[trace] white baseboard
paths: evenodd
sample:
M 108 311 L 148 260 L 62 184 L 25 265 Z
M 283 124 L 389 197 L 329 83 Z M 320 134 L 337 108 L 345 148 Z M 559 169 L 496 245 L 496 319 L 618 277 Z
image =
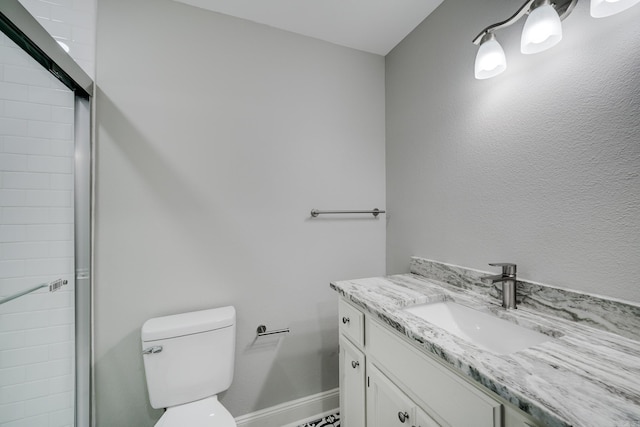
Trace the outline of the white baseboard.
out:
M 235 419 L 238 427 L 285 427 L 294 426 L 297 421 L 303 422 L 313 416 L 327 414 L 339 408 L 339 388 L 305 397 L 241 416 Z
M 288 424 L 282 427 L 297 427 L 306 423 L 315 421 L 324 418 L 337 412 L 338 412 L 339 408 L 335 408 L 325 412 L 317 414 L 315 414 L 312 416 L 308 417 L 305 419 L 298 420 L 290 424 Z

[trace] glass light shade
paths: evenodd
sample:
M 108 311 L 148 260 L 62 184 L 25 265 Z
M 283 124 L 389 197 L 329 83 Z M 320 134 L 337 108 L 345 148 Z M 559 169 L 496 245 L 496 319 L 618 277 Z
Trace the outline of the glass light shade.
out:
M 591 0 L 590 9 L 590 13 L 592 17 L 596 18 L 607 17 L 616 14 L 625 10 L 631 7 L 640 2 L 640 0 Z
M 493 77 L 503 72 L 506 68 L 506 60 L 504 51 L 493 35 L 491 38 L 480 45 L 475 62 L 475 79 L 485 79 Z
M 556 11 L 549 3 L 540 6 L 531 11 L 525 23 L 522 34 L 521 43 L 521 52 L 525 54 L 531 54 L 540 52 L 555 46 L 562 38 L 562 29 L 560 17 Z

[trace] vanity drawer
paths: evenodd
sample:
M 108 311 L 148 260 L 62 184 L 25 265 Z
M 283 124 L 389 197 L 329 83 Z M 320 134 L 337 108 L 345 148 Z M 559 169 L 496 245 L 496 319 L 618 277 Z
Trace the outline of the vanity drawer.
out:
M 502 427 L 502 404 L 481 391 L 422 352 L 378 323 L 368 319 L 367 324 L 367 356 L 373 358 L 376 365 L 383 368 L 392 380 L 421 406 L 440 417 L 451 426 Z
M 364 345 L 364 316 L 362 312 L 340 299 L 338 308 L 339 320 L 339 331 L 350 339 L 355 344 L 361 347 Z

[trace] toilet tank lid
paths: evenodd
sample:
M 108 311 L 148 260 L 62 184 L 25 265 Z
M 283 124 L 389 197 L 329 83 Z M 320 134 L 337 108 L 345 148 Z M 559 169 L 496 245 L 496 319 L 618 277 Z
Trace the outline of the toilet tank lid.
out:
M 142 325 L 141 335 L 142 341 L 151 341 L 171 338 L 198 333 L 210 331 L 227 327 L 235 324 L 235 308 L 232 306 L 218 308 L 198 311 L 173 315 L 154 318 L 148 320 Z

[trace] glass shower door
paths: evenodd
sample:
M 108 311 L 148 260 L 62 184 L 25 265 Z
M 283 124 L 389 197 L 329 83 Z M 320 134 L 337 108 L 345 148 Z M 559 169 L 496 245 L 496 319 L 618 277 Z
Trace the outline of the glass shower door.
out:
M 75 155 L 74 140 L 75 94 L 5 35 L 0 32 L 0 301 L 5 300 L 0 306 L 0 427 L 74 426 L 75 413 L 75 352 L 74 173 Z M 12 300 L 6 300 L 41 284 L 48 285 Z M 51 289 L 47 286 L 58 279 L 67 282 L 57 282 L 58 290 Z

